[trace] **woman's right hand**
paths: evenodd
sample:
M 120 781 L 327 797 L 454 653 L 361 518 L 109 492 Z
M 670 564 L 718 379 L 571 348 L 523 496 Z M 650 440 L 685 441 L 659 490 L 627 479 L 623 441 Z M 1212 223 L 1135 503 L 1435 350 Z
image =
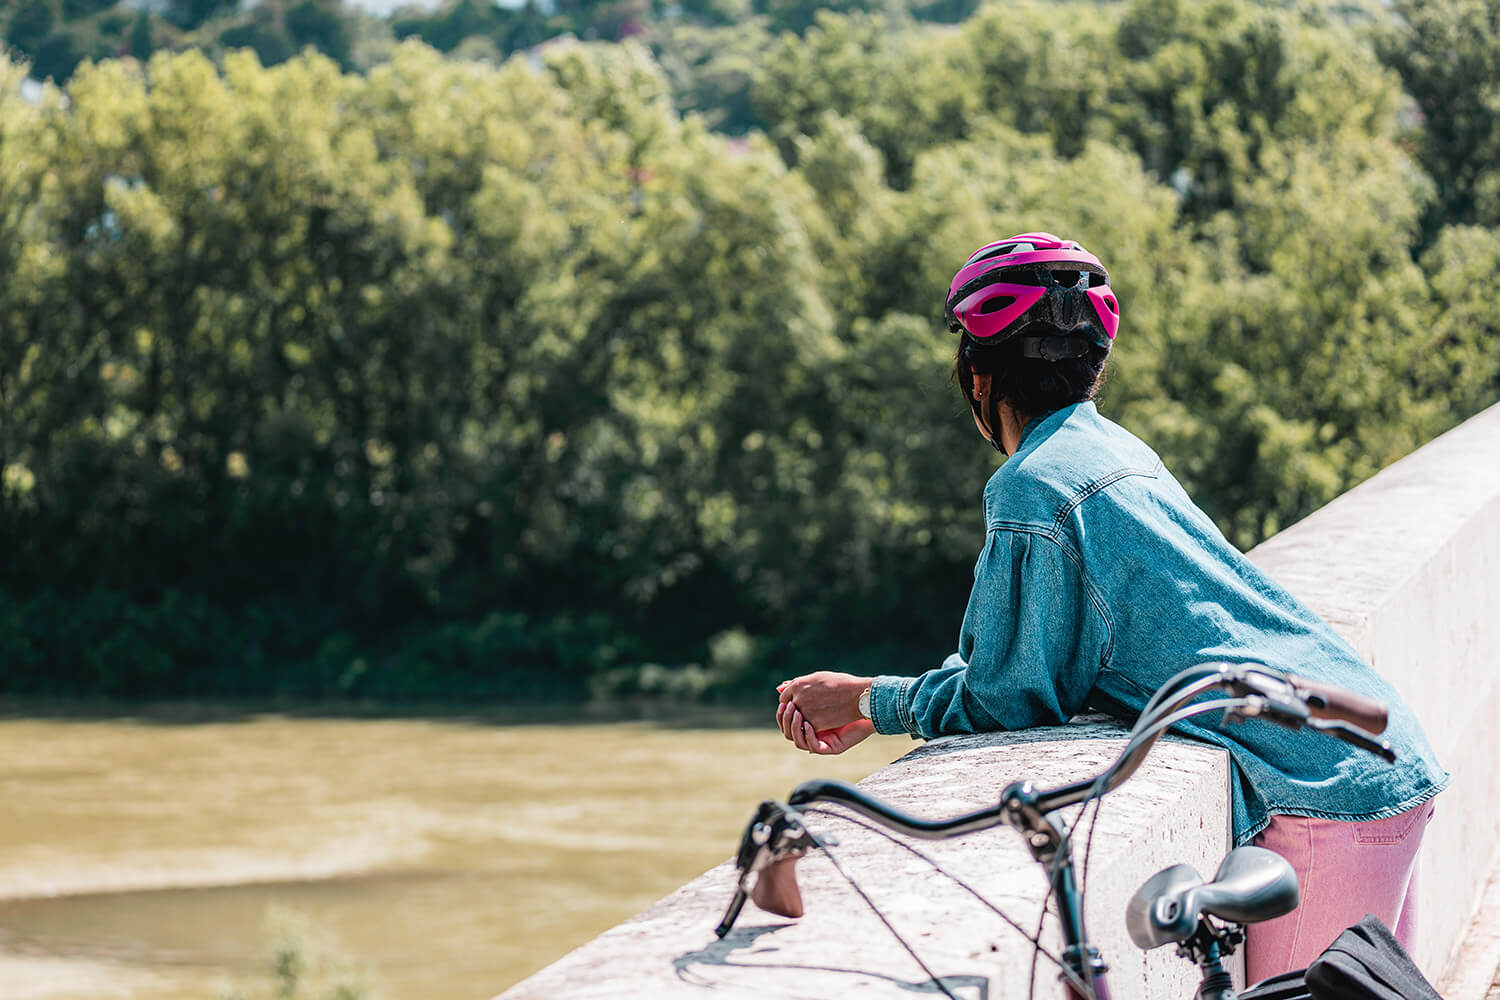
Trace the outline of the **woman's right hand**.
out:
M 873 721 L 866 719 L 862 719 L 842 727 L 815 733 L 815 744 L 808 748 L 810 752 L 820 754 L 838 754 L 847 750 L 875 733 Z
M 842 753 L 874 733 L 874 725 L 871 720 L 863 719 L 841 726 L 818 731 L 806 720 L 796 706 L 789 702 L 780 702 L 778 706 L 776 716 L 778 726 L 786 737 L 800 749 L 811 753 L 828 755 Z

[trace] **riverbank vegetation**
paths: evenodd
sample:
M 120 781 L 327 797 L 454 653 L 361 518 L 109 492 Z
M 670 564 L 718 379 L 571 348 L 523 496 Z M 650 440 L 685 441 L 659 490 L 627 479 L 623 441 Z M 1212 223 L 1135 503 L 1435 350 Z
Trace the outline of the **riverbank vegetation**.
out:
M 272 1000 L 368 1000 L 379 995 L 372 986 L 370 974 L 338 956 L 336 951 L 317 941 L 307 918 L 298 912 L 272 906 L 267 913 L 267 931 L 272 940 L 272 952 L 268 971 L 269 989 L 259 991 L 238 987 L 219 995 L 218 1000 L 254 1000 L 262 996 Z
M 813 666 L 916 671 L 938 663 L 956 631 L 979 538 L 978 494 L 993 462 L 947 382 L 953 345 L 938 316 L 955 260 L 994 235 L 1040 227 L 1079 237 L 1110 265 L 1124 320 L 1102 409 L 1147 439 L 1236 543 L 1253 545 L 1500 396 L 1493 284 L 1500 265 L 1500 3 L 1468 0 L 1362 8 L 1129 0 L 1120 4 L 1020 4 L 954 12 L 959 26 L 919 25 L 904 11 L 808 13 L 800 32 L 774 32 L 761 9 L 661 21 L 622 42 L 564 42 L 498 62 L 406 41 L 364 67 L 309 51 L 271 65 L 233 46 L 79 64 L 64 89 L 23 97 L 21 64 L 0 65 L 0 530 L 0 689 L 20 695 L 417 698 L 727 697 Z

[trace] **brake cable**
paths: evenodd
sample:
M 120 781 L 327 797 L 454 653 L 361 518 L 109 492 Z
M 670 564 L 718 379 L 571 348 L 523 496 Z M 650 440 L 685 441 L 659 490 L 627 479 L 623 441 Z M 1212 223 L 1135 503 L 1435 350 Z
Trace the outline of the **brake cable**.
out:
M 813 838 L 838 873 L 870 909 L 898 942 L 916 962 L 929 979 L 950 1000 L 959 1000 L 919 955 L 909 942 L 904 938 L 868 895 L 845 869 L 831 850 L 823 838 L 814 836 Z M 816 810 L 806 809 L 803 813 L 815 811 L 830 815 L 838 815 L 824 810 Z
M 1044 956 L 1060 970 L 1064 979 L 1070 980 L 1075 987 L 1088 992 L 1090 986 L 1039 942 L 1039 934 L 1033 935 L 966 881 L 944 867 L 935 859 L 876 824 L 859 819 L 847 813 L 823 807 L 804 807 L 801 812 L 819 814 L 836 818 L 871 832 L 902 848 L 919 859 L 940 875 L 950 880 L 994 913 L 1032 945 L 1034 962 L 1037 954 Z M 855 889 L 902 945 L 916 958 L 916 954 L 845 871 L 835 862 L 835 868 Z M 939 978 L 934 976 L 934 980 L 944 992 L 949 993 Z M 917 958 L 918 962 L 931 977 L 931 972 L 921 959 Z M 825 847 L 824 851 L 834 861 L 832 855 Z

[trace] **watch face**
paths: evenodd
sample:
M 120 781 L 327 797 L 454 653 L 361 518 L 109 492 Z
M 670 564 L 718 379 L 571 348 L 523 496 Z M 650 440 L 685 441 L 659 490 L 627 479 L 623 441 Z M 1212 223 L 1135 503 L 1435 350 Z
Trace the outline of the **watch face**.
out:
M 860 714 L 867 719 L 871 718 L 871 688 L 866 688 L 861 694 L 859 698 L 857 707 Z

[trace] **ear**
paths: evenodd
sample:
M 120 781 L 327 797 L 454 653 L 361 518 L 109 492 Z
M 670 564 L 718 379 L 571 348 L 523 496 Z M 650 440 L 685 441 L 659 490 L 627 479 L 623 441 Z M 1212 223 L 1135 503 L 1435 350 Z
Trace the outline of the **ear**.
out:
M 992 385 L 992 375 L 976 373 L 972 373 L 972 394 L 975 400 L 983 400 L 989 396 Z

